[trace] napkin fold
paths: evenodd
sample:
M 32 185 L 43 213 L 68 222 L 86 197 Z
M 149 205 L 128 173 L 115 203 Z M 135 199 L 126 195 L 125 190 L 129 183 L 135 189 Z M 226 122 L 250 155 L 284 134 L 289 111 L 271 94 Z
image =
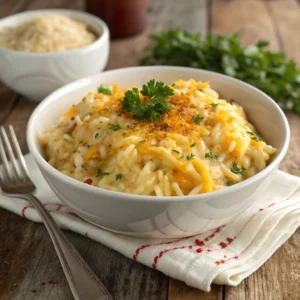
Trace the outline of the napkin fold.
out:
M 125 236 L 104 230 L 83 220 L 76 215 L 57 198 L 43 178 L 31 155 L 27 155 L 26 159 L 30 172 L 30 176 L 38 188 L 36 195 L 47 208 L 61 228 L 71 230 L 101 243 L 147 266 L 158 270 L 169 276 L 185 282 L 188 285 L 209 292 L 212 283 L 235 286 L 263 265 L 274 252 L 293 234 L 300 224 L 300 179 L 280 171 L 275 172 L 267 190 L 254 204 L 232 223 L 223 226 L 196 236 L 184 238 L 163 240 L 159 239 L 144 239 Z M 0 206 L 23 217 L 36 222 L 42 222 L 38 214 L 25 200 L 9 198 L 0 193 Z

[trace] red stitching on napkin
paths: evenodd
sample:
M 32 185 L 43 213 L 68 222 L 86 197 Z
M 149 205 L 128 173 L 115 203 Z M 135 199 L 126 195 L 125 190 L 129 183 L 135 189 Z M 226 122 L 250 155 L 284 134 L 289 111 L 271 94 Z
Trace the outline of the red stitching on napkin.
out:
M 188 237 L 184 237 L 179 239 L 166 242 L 163 242 L 155 244 L 145 244 L 136 249 L 134 256 L 133 254 L 133 259 L 136 260 L 137 260 L 137 258 L 141 251 L 146 248 L 154 246 L 167 245 L 182 241 L 183 240 L 190 238 Z
M 198 247 L 200 246 L 196 244 L 199 243 L 201 243 L 201 241 L 197 239 L 195 240 L 196 246 L 191 245 L 185 246 L 180 247 L 176 247 L 169 249 L 162 250 L 159 254 L 154 257 L 154 260 L 152 266 L 155 270 L 159 259 L 165 254 L 171 251 L 183 249 L 187 248 L 191 249 L 191 246 L 194 247 Z M 204 237 L 204 241 L 208 241 L 214 237 L 215 237 L 216 233 L 218 233 L 226 226 L 224 225 L 215 229 L 212 234 L 211 234 L 205 238 Z M 202 251 L 199 250 L 199 252 L 197 250 L 195 251 L 199 253 L 203 253 L 203 249 L 199 248 L 197 249 L 201 249 Z M 211 251 L 206 250 L 209 252 Z
M 195 242 L 196 245 L 200 246 L 204 246 L 205 244 L 202 240 L 196 239 Z
M 78 218 L 80 218 L 76 213 L 72 212 L 68 212 L 68 214 Z
M 27 206 L 23 207 L 23 208 L 21 212 L 21 215 L 25 218 L 26 218 L 25 213 L 26 209 L 29 208 L 33 208 L 33 206 Z
M 169 249 L 164 250 L 159 253 L 160 254 L 155 257 L 152 265 L 153 269 L 156 269 L 156 265 L 157 265 L 159 259 L 166 253 L 171 251 L 183 249 L 191 247 L 189 246 L 183 246 L 179 247 L 176 247 Z
M 56 208 L 57 213 L 63 206 L 64 208 L 64 205 L 59 203 L 56 203 L 57 209 Z
M 223 264 L 225 264 L 226 261 L 222 259 L 221 260 L 214 262 L 218 265 Z
M 218 244 L 223 248 L 225 248 L 237 238 L 241 233 L 249 222 L 260 212 L 264 211 L 264 210 L 273 206 L 277 204 L 290 199 L 296 192 L 295 190 L 290 196 L 285 199 L 280 201 L 276 203 L 272 203 L 266 207 L 265 208 L 261 208 L 254 214 L 250 217 L 241 229 L 233 239 L 231 238 L 227 238 L 228 244 L 222 242 Z M 245 248 L 237 255 L 231 257 L 222 262 L 222 259 L 214 262 L 218 265 L 223 264 L 227 261 L 234 259 L 238 259 L 241 254 L 247 250 L 247 248 Z M 218 249 L 213 249 L 216 250 Z

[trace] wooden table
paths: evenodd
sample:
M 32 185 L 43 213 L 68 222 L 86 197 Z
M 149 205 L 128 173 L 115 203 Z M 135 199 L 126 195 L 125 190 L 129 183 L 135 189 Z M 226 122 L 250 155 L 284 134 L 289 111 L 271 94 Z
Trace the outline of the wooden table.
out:
M 244 44 L 253 43 L 260 39 L 269 40 L 273 50 L 283 51 L 288 58 L 293 58 L 300 64 L 300 37 L 299 33 L 300 23 L 300 2 L 296 0 L 276 0 L 270 1 L 248 0 L 164 0 L 152 0 L 149 9 L 149 23 L 147 32 L 137 36 L 112 42 L 111 53 L 107 69 L 111 69 L 136 65 L 142 49 L 147 43 L 147 34 L 168 28 L 181 27 L 193 31 L 220 33 L 229 33 L 240 32 Z M 187 287 L 185 284 L 169 278 L 157 271 L 152 270 L 113 251 L 100 244 L 71 232 L 65 232 L 68 237 L 111 292 L 115 299 L 140 300 L 161 300 L 168 299 L 197 300 L 244 300 L 285 300 L 300 299 L 300 230 L 273 255 L 266 264 L 237 287 L 214 286 L 211 294 Z M 50 240 L 43 225 L 36 224 L 4 210 L 0 209 L 0 300 L 73 299 Z M 28 152 L 25 140 L 25 132 L 28 119 L 36 105 L 0 85 L 0 123 L 14 125 L 21 140 L 23 151 Z M 0 18 L 18 11 L 42 8 L 63 8 L 84 9 L 83 0 L 40 0 L 24 1 L 10 0 L 0 2 Z M 289 151 L 280 168 L 291 173 L 300 168 L 300 118 L 293 114 L 287 114 L 293 135 Z M 39 282 L 53 279 L 57 283 L 41 286 Z

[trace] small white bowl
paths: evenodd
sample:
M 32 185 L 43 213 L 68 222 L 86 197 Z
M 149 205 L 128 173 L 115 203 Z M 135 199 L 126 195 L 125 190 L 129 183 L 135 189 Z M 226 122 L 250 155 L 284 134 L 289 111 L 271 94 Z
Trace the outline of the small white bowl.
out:
M 225 224 L 233 220 L 252 204 L 264 191 L 274 171 L 276 171 L 288 148 L 290 133 L 287 119 L 277 104 L 267 95 L 255 88 L 241 81 L 217 73 L 188 68 L 174 67 L 142 67 L 128 68 L 105 72 L 74 82 L 56 91 L 46 98 L 36 109 L 30 119 L 27 134 L 27 140 L 29 148 L 45 178 L 53 190 L 61 200 L 83 218 L 97 225 L 113 231 L 133 236 L 171 238 L 193 235 Z M 140 86 L 152 78 L 169 84 L 179 79 L 187 80 L 191 78 L 197 80 L 210 81 L 213 88 L 225 99 L 234 99 L 245 108 L 249 118 L 264 138 L 272 145 L 278 148 L 278 152 L 270 164 L 263 170 L 254 176 L 240 183 L 215 192 L 191 196 L 169 197 L 142 196 L 119 193 L 87 185 L 65 175 L 54 168 L 44 159 L 41 146 L 39 142 L 39 136 L 50 126 L 55 125 L 60 115 L 73 104 L 79 103 L 89 91 L 94 91 L 102 83 L 118 83 L 121 87 Z
M 73 10 L 55 9 L 40 10 L 24 12 L 7 17 L 0 20 L 0 31 L 4 28 L 10 26 L 15 26 L 23 22 L 45 14 L 58 14 L 81 20 L 89 24 L 92 29 L 99 37 L 92 43 L 84 47 L 72 50 L 59 52 L 33 53 L 13 50 L 6 48 L 0 46 L 0 80 L 9 87 L 17 92 L 34 101 L 39 102 L 52 92 L 64 85 L 75 80 L 100 72 L 104 69 L 107 63 L 109 52 L 109 31 L 107 25 L 99 18 L 87 13 Z

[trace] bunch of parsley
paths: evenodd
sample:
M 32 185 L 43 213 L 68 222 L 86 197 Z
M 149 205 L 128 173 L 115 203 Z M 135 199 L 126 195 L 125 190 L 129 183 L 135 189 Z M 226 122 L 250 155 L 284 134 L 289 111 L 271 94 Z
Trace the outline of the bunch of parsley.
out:
M 282 108 L 295 112 L 300 114 L 300 71 L 293 60 L 287 61 L 282 53 L 272 52 L 266 49 L 268 42 L 261 41 L 254 45 L 243 47 L 240 44 L 239 34 L 235 34 L 230 36 L 220 35 L 216 36 L 212 35 L 203 38 L 198 34 L 190 33 L 182 29 L 172 29 L 167 31 L 151 35 L 150 37 L 154 44 L 145 48 L 145 55 L 140 62 L 141 65 L 174 65 L 191 67 L 210 70 L 228 75 L 242 80 L 258 88 L 266 93 L 278 102 Z

